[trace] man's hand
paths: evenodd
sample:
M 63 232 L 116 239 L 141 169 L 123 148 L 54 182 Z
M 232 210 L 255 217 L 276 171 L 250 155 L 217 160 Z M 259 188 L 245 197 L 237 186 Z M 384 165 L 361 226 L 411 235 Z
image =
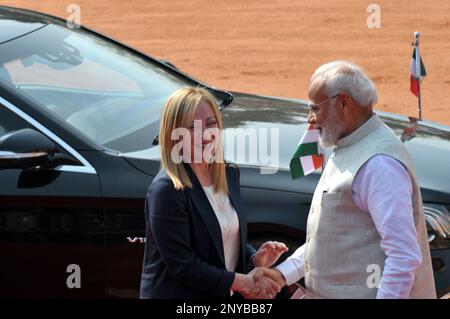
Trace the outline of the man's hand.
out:
M 236 274 L 234 284 L 233 282 L 232 288 L 234 291 L 238 291 L 244 298 L 249 299 L 269 299 L 274 298 L 276 294 L 280 292 L 281 288 L 276 282 L 269 277 L 264 275 L 267 268 L 254 268 L 250 273 L 246 275 L 240 274 Z
M 278 269 L 274 268 L 258 268 L 258 271 L 254 274 L 258 277 L 265 276 L 263 277 L 269 278 L 275 282 L 276 282 L 279 287 L 281 288 L 285 286 L 286 286 L 286 280 L 284 276 Z
M 279 258 L 282 254 L 288 251 L 287 247 L 284 243 L 273 241 L 268 241 L 263 244 L 256 253 L 253 259 L 253 265 L 256 267 L 271 267 Z

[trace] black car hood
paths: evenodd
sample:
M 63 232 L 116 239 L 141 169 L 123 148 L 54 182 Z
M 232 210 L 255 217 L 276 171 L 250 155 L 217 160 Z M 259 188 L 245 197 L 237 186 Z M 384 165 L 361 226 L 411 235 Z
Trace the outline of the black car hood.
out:
M 234 99 L 230 105 L 223 110 L 223 116 L 225 131 L 231 128 L 279 128 L 280 152 L 280 165 L 282 169 L 288 169 L 291 157 L 294 152 L 299 141 L 307 127 L 307 119 L 308 111 L 307 102 L 303 100 L 285 99 L 238 93 L 233 93 Z M 404 143 L 412 157 L 420 184 L 423 189 L 450 194 L 450 127 L 427 121 L 422 121 L 418 126 L 414 137 Z M 385 112 L 375 111 L 381 118 L 395 133 L 400 138 L 405 128 L 411 126 L 408 117 Z M 245 164 L 235 161 L 240 165 Z
M 224 139 L 227 146 L 227 134 L 236 133 L 235 129 L 254 129 L 258 134 L 258 138 L 264 130 L 268 133 L 268 144 L 273 132 L 277 131 L 279 143 L 279 151 L 278 168 L 283 171 L 289 171 L 289 162 L 299 141 L 307 127 L 307 118 L 308 110 L 306 101 L 301 100 L 277 98 L 233 92 L 234 99 L 231 104 L 227 106 L 222 110 L 224 126 Z M 404 144 L 412 156 L 422 191 L 430 191 L 434 194 L 440 194 L 437 200 L 441 201 L 443 196 L 450 193 L 450 127 L 430 122 L 424 121 L 418 126 L 415 137 Z M 146 157 L 157 161 L 160 152 L 154 148 L 131 154 L 123 154 L 131 163 L 141 170 L 155 176 L 155 164 L 147 164 Z M 407 117 L 384 112 L 375 111 L 385 123 L 400 137 L 404 129 L 410 125 Z M 258 160 L 252 162 L 248 155 L 248 148 L 255 145 L 251 143 L 246 146 L 247 151 L 245 158 L 238 158 L 236 152 L 230 156 L 229 150 L 225 149 L 226 159 L 242 166 L 252 167 L 271 166 Z M 284 190 L 299 191 L 299 187 L 292 187 L 292 182 L 282 186 L 266 185 L 267 188 L 280 187 Z M 270 176 L 264 177 L 260 181 L 271 181 Z M 268 145 L 269 154 L 272 146 Z M 238 135 L 246 131 L 241 131 Z M 252 180 L 258 184 L 257 180 Z

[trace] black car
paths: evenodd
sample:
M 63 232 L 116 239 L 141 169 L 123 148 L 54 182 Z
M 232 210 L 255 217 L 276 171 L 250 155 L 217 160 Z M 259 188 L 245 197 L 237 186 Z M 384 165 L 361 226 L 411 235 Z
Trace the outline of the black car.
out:
M 229 132 L 242 132 L 246 156 L 232 156 L 233 150 L 226 150 L 228 158 L 240 165 L 242 193 L 248 216 L 250 239 L 255 244 L 267 239 L 277 239 L 287 242 L 292 249 L 304 243 L 306 222 L 312 195 L 321 173 L 312 174 L 293 182 L 290 175 L 289 161 L 306 127 L 307 106 L 305 101 L 266 97 L 219 90 L 190 77 L 168 62 L 156 60 L 118 42 L 83 27 L 75 28 L 59 18 L 16 8 L 0 6 L 0 297 L 58 297 L 111 297 L 134 298 L 138 296 L 144 244 L 145 228 L 143 208 L 146 191 L 160 167 L 157 138 L 161 108 L 169 95 L 177 89 L 188 85 L 205 86 L 217 99 L 223 112 L 225 141 Z M 415 164 L 423 197 L 438 295 L 447 292 L 450 284 L 450 214 L 450 127 L 422 121 L 416 130 L 415 137 L 405 142 Z M 279 158 L 251 158 L 249 149 L 256 146 L 250 131 L 255 132 L 259 147 L 264 146 L 267 136 L 279 138 Z M 406 117 L 378 112 L 386 123 L 400 136 L 409 123 Z M 274 145 L 269 142 L 265 146 L 272 152 Z

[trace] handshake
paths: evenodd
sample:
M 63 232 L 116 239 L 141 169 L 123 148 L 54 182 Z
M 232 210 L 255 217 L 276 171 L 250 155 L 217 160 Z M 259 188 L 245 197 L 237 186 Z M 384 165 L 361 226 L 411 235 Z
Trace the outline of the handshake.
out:
M 286 280 L 279 270 L 270 267 L 275 263 L 284 252 L 289 251 L 285 244 L 277 242 L 265 242 L 256 253 L 253 258 L 253 264 L 256 268 L 246 275 L 238 273 L 237 272 L 231 289 L 240 293 L 245 299 L 271 299 L 275 297 L 286 284 Z

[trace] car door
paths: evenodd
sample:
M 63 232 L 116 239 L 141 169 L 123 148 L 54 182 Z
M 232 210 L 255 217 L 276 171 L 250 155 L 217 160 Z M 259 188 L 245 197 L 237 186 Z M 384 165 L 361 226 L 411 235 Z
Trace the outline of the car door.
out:
M 23 167 L 0 167 L 0 298 L 29 297 L 33 298 L 100 297 L 105 294 L 105 245 L 104 214 L 101 205 L 101 194 L 97 172 L 84 158 L 56 135 L 15 106 L 0 97 L 0 141 L 11 134 L 25 128 L 30 128 L 42 134 L 54 143 L 58 154 L 69 159 L 70 165 L 60 165 L 53 168 L 31 165 Z M 6 152 L 0 148 L 0 160 L 11 155 L 11 149 Z

